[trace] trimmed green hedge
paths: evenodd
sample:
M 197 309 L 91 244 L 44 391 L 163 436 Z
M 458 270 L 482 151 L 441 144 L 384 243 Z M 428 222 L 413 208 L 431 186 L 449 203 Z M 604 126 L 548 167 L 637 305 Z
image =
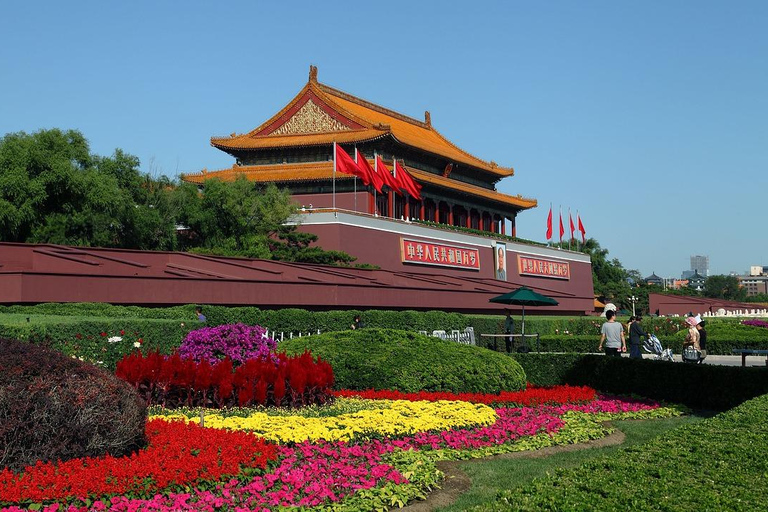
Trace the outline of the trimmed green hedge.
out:
M 327 361 L 333 366 L 336 382 L 335 389 L 394 389 L 406 392 L 433 391 L 472 392 L 497 393 L 503 390 L 519 390 L 525 388 L 526 377 L 520 365 L 507 356 L 484 349 L 421 335 L 417 333 L 390 329 L 365 329 L 335 332 L 308 337 L 296 338 L 279 343 L 278 348 L 290 354 L 297 354 L 307 350 Z
M 44 324 L 0 325 L 0 337 L 4 337 L 37 343 L 53 348 L 67 355 L 83 359 L 112 370 L 120 359 L 135 349 L 134 343 L 140 342 L 142 350 L 158 350 L 162 353 L 169 354 L 180 345 L 185 336 L 191 330 L 201 326 L 198 322 L 181 322 L 177 320 L 156 320 L 137 318 L 120 319 L 116 318 L 84 319 L 74 322 L 48 323 Z M 116 336 L 122 340 L 116 341 Z
M 566 470 L 560 469 L 551 475 L 518 489 L 499 493 L 494 502 L 477 507 L 476 511 L 603 510 L 678 510 L 682 511 L 715 510 L 741 511 L 768 510 L 768 495 L 765 485 L 768 463 L 768 431 L 763 427 L 768 413 L 768 396 L 760 396 L 718 416 L 676 429 L 641 446 L 622 449 L 619 453 L 590 460 L 578 468 Z
M 253 307 L 202 306 L 210 326 L 239 322 L 267 327 L 270 331 L 313 333 L 345 330 L 349 328 L 355 315 L 360 315 L 368 328 L 387 328 L 413 331 L 460 330 L 470 326 L 475 329 L 477 345 L 488 348 L 493 340 L 479 336 L 483 333 L 499 334 L 503 332 L 504 315 L 469 315 L 436 311 L 391 311 L 379 310 L 311 311 L 300 309 L 263 310 Z M 23 328 L 18 319 L 30 315 L 32 322 L 51 323 L 33 315 L 55 315 L 59 319 L 66 317 L 83 317 L 89 320 L 98 318 L 137 319 L 174 319 L 180 322 L 195 322 L 194 304 L 167 308 L 150 308 L 88 303 L 42 304 L 34 306 L 0 306 L 0 326 Z M 596 351 L 600 335 L 600 327 L 605 320 L 597 317 L 528 316 L 526 320 L 526 333 L 540 333 L 540 350 L 546 352 L 575 352 L 592 353 Z M 733 348 L 757 348 L 768 349 L 768 329 L 741 325 L 738 319 L 710 319 L 707 326 L 709 354 L 731 354 Z M 681 350 L 686 326 L 681 318 L 645 318 L 642 323 L 644 330 L 657 334 L 665 347 L 670 347 L 678 354 Z M 521 317 L 515 315 L 515 333 L 521 333 Z M 536 341 L 528 337 L 526 343 L 534 349 Z M 504 343 L 497 339 L 497 346 L 502 349 Z
M 697 365 L 649 360 L 639 360 L 580 354 L 514 354 L 513 358 L 521 364 L 530 382 L 544 386 L 564 384 L 587 385 L 604 392 L 620 394 L 635 394 L 654 399 L 683 404 L 695 408 L 725 410 L 757 396 L 768 393 L 768 368 L 709 365 Z

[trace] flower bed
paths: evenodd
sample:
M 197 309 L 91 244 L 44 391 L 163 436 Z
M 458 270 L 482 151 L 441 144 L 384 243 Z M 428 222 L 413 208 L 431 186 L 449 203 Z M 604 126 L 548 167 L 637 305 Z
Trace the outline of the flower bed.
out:
M 65 462 L 38 464 L 17 475 L 8 470 L 0 472 L 0 502 L 38 502 L 52 500 L 69 500 L 73 498 L 123 494 L 138 496 L 150 495 L 156 491 L 207 481 L 212 481 L 249 472 L 256 468 L 265 469 L 268 460 L 275 460 L 277 453 L 276 448 L 253 435 L 241 432 L 202 428 L 197 425 L 176 421 L 158 420 L 149 420 L 146 430 L 148 447 L 129 457 L 110 457 L 73 459 Z
M 298 416 L 271 416 L 264 412 L 257 411 L 247 417 L 231 416 L 226 417 L 215 413 L 205 415 L 204 422 L 207 427 L 237 430 L 246 430 L 277 443 L 298 443 L 306 441 L 348 441 L 389 436 L 399 436 L 437 430 L 450 430 L 469 426 L 490 425 L 498 420 L 494 410 L 484 405 L 460 401 L 445 401 L 435 402 L 399 400 L 394 401 L 376 400 L 369 409 L 331 417 L 310 418 Z M 199 422 L 199 417 L 187 417 L 171 413 L 168 418 Z
M 498 407 L 494 410 L 485 405 L 458 401 L 367 400 L 339 398 L 334 406 L 340 413 L 334 417 L 269 414 L 263 410 L 220 417 L 234 422 L 219 425 L 228 429 L 243 428 L 253 430 L 254 418 L 281 419 L 296 423 L 309 419 L 338 425 L 338 432 L 349 431 L 349 440 L 322 440 L 312 428 L 300 430 L 302 436 L 285 429 L 273 428 L 272 436 L 284 445 L 277 447 L 278 461 L 263 473 L 241 475 L 237 478 L 215 478 L 218 484 L 192 485 L 180 493 L 171 488 L 154 495 L 127 495 L 94 502 L 80 508 L 70 507 L 71 511 L 84 509 L 121 511 L 146 510 L 272 510 L 282 507 L 311 507 L 318 510 L 362 510 L 383 509 L 423 497 L 442 478 L 434 463 L 439 460 L 467 458 L 583 441 L 605 435 L 607 428 L 598 422 L 606 418 L 646 417 L 676 414 L 675 410 L 660 408 L 658 404 L 603 397 L 585 403 L 581 395 L 576 402 L 533 407 Z M 345 400 L 350 401 L 357 412 L 346 413 Z M 205 417 L 206 427 L 216 424 L 211 414 Z M 353 420 L 367 423 L 367 428 L 352 427 Z M 228 432 L 215 428 L 197 428 L 201 431 Z M 60 510 L 54 505 L 43 508 L 48 512 Z M 400 415 L 394 426 L 390 425 L 394 414 Z M 21 510 L 12 506 L 5 511 Z M 337 435 L 329 428 L 329 437 Z M 571 391 L 561 390 L 564 397 Z
M 176 353 L 170 357 L 154 352 L 145 355 L 137 351 L 125 357 L 117 364 L 116 375 L 136 388 L 149 405 L 157 404 L 170 407 L 187 406 L 209 406 L 218 408 L 236 406 L 267 405 L 296 407 L 327 402 L 334 379 L 331 366 L 319 358 L 315 361 L 309 352 L 290 357 L 282 353 L 269 358 L 249 359 L 235 368 L 232 360 L 227 357 L 211 365 L 206 358 L 199 362 Z
M 333 394 L 338 397 L 351 397 L 355 396 L 368 399 L 383 399 L 421 401 L 458 400 L 489 405 L 494 404 L 501 404 L 523 406 L 533 406 L 547 404 L 558 404 L 588 402 L 596 398 L 596 393 L 594 389 L 584 386 L 560 386 L 553 388 L 537 388 L 529 385 L 528 389 L 514 392 L 506 391 L 496 394 L 466 393 L 434 392 L 405 393 L 394 390 L 366 390 L 362 391 L 348 390 L 333 391 Z

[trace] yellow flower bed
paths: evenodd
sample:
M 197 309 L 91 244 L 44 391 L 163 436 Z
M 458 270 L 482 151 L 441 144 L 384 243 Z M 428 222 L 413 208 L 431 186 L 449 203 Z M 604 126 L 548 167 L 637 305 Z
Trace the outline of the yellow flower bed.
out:
M 442 430 L 495 423 L 497 416 L 493 409 L 483 404 L 473 404 L 461 401 L 415 402 L 403 400 L 370 400 L 372 408 L 352 413 L 328 417 L 276 416 L 261 412 L 255 412 L 247 417 L 224 417 L 216 413 L 206 414 L 204 419 L 205 427 L 250 431 L 268 440 L 279 443 L 326 440 L 331 441 L 349 441 L 353 439 L 366 439 L 376 436 L 400 436 L 435 430 Z M 169 420 L 180 419 L 199 423 L 199 418 L 188 418 L 180 413 L 166 416 L 152 416 Z

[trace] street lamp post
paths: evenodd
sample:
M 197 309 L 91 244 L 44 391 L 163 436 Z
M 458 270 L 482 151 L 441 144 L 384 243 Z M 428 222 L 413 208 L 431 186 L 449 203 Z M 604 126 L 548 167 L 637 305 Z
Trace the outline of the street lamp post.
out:
M 636 316 L 635 309 L 635 304 L 638 300 L 638 298 L 633 295 L 628 299 L 632 304 L 632 315 L 635 316 Z

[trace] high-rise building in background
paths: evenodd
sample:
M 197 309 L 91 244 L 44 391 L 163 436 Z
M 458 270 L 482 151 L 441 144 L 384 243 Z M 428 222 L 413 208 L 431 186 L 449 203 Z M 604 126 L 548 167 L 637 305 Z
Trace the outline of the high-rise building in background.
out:
M 700 276 L 707 277 L 709 276 L 709 257 L 707 256 L 695 255 L 690 257 L 690 270 L 697 272 Z

